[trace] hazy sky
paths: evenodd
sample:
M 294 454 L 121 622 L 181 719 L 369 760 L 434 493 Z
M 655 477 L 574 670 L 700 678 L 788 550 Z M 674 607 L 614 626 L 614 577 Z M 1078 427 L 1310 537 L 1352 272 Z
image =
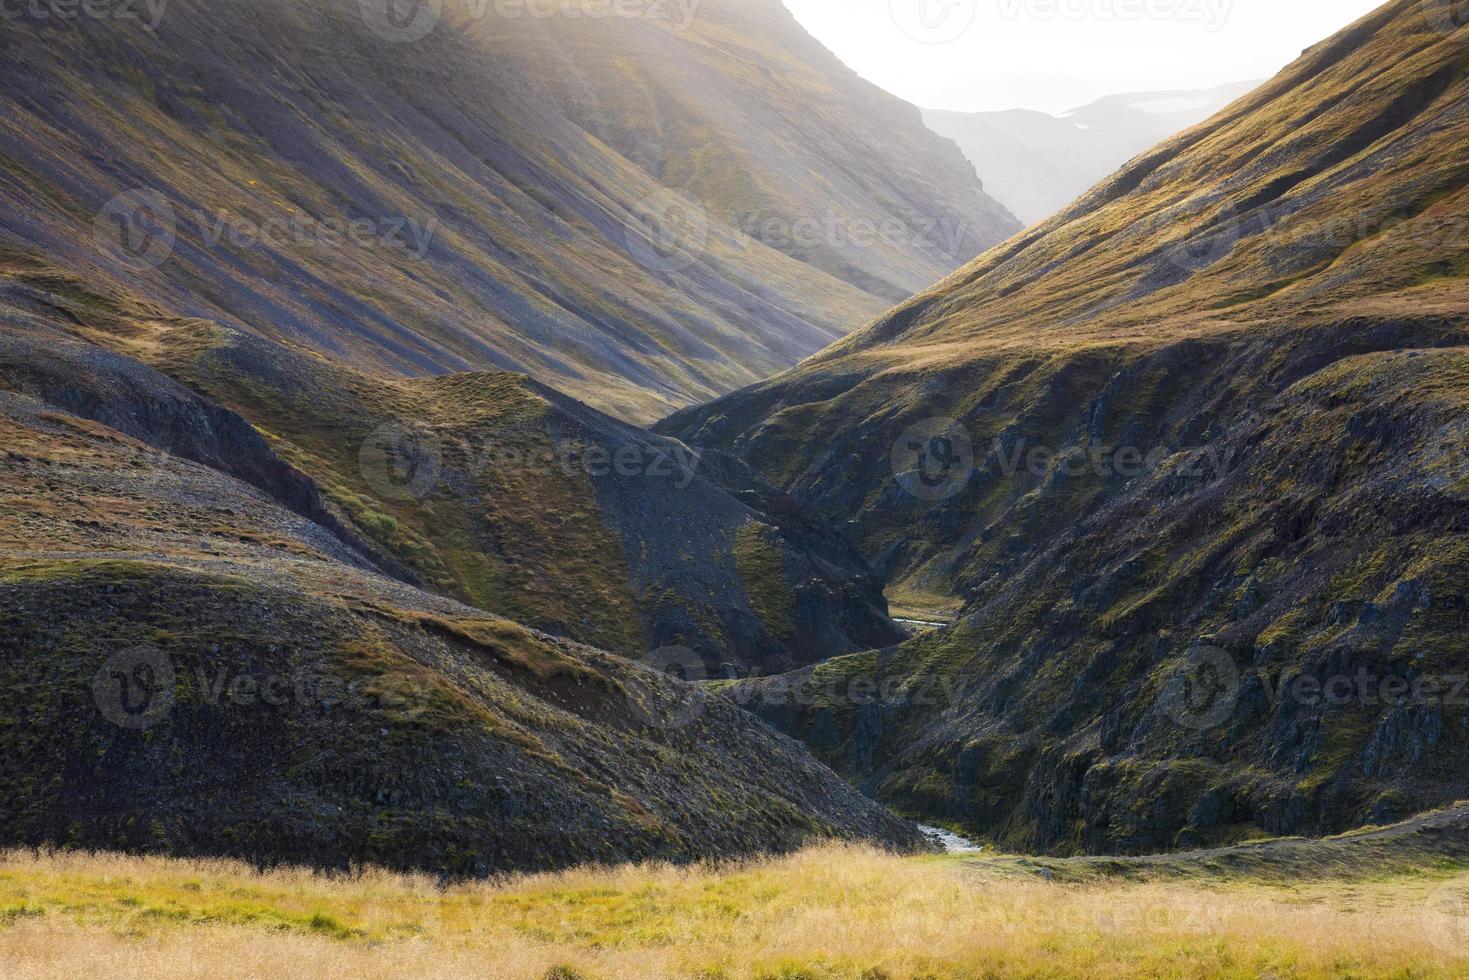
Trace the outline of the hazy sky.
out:
M 1381 5 L 1379 0 L 784 0 L 806 28 L 863 76 L 901 97 L 925 107 L 973 111 L 1024 107 L 1060 112 L 1117 92 L 1203 87 L 1269 77 L 1311 45 Z

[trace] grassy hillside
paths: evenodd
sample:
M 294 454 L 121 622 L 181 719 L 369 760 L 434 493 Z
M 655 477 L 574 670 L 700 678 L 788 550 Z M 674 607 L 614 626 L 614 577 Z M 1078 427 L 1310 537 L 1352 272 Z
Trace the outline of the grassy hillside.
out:
M 1469 794 L 1462 777 L 1469 727 L 1457 679 L 1469 674 L 1464 587 L 1469 508 L 1466 247 L 1469 44 L 1399 0 L 1306 52 L 1300 61 L 1223 114 L 1144 155 L 1054 219 L 988 253 L 944 283 L 786 375 L 670 420 L 662 428 L 695 444 L 728 448 L 834 520 L 850 520 L 865 551 L 900 594 L 955 595 L 964 603 L 958 624 L 883 655 L 848 658 L 816 670 L 818 698 L 790 698 L 777 687 L 768 713 L 864 785 L 906 810 L 962 825 L 1022 850 L 1132 852 L 1282 833 L 1328 833 L 1394 819 Z M 890 685 L 875 701 L 845 694 L 856 679 Z
M 327 526 L 350 527 L 356 544 L 399 578 L 517 621 L 630 657 L 669 648 L 714 672 L 727 665 L 778 670 L 898 640 L 901 634 L 887 618 L 880 584 L 852 546 L 788 499 L 759 483 L 743 465 L 715 454 L 701 460 L 685 446 L 620 423 L 520 376 L 501 372 L 414 379 L 372 377 L 306 352 L 208 322 L 162 316 L 134 296 L 96 293 L 75 278 L 23 254 L 0 258 L 0 311 L 9 315 L 0 335 L 11 339 L 0 361 L 0 385 L 63 404 L 71 411 L 156 441 L 145 392 L 113 393 L 103 406 L 75 379 L 76 366 L 116 350 L 118 370 L 139 374 L 146 363 L 214 404 L 240 414 L 271 449 L 321 488 L 323 504 L 303 514 Z M 741 545 L 753 536 L 764 544 L 755 578 Z M 235 464 L 226 446 L 207 460 L 220 468 Z
M 484 40 L 525 21 L 497 15 L 503 5 L 479 5 L 490 21 L 463 25 L 451 3 L 434 30 L 415 42 L 394 42 L 356 0 L 313 3 L 176 0 L 155 26 L 121 18 L 11 18 L 0 54 L 0 240 L 41 250 L 99 284 L 124 285 L 179 315 L 204 317 L 274 340 L 294 341 L 368 372 L 422 375 L 490 369 L 521 371 L 600 408 L 639 422 L 765 377 L 822 347 L 909 291 L 929 284 L 1017 227 L 1006 222 L 973 230 L 950 259 L 905 260 L 906 249 L 845 249 L 864 274 L 845 278 L 744 235 L 715 200 L 700 219 L 645 160 L 619 152 L 614 132 L 588 130 Z M 893 109 L 914 148 L 901 162 L 872 156 L 859 185 L 903 187 L 903 208 L 862 191 L 797 176 L 823 164 L 786 144 L 764 163 L 773 192 L 800 203 L 788 216 L 824 218 L 828 211 L 879 223 L 890 213 L 973 215 L 995 210 L 956 151 L 924 131 L 916 112 Z M 716 57 L 706 65 L 678 34 L 645 20 L 628 25 L 627 51 L 605 49 L 607 59 L 646 58 L 673 68 L 665 83 L 708 99 L 745 97 L 756 129 L 766 114 L 830 144 L 860 138 L 836 129 L 868 120 L 851 104 L 851 78 L 828 58 L 812 66 L 786 56 L 814 97 L 770 108 L 764 79 Z M 557 17 L 543 55 L 552 57 L 577 22 Z M 762 36 L 764 20 L 746 19 L 744 44 Z M 903 283 L 874 296 L 864 281 Z M 690 133 L 689 153 L 705 152 Z M 604 46 L 623 35 L 603 31 Z
M 0 822 L 6 842 L 305 863 L 338 869 L 363 862 L 457 876 L 644 858 L 680 860 L 787 850 L 833 835 L 915 847 L 917 833 L 846 786 L 799 748 L 728 703 L 634 663 L 413 586 L 392 559 L 391 537 L 339 502 L 343 487 L 319 488 L 244 420 L 134 360 L 45 331 L 43 294 L 10 291 L 0 332 Z M 562 583 L 618 581 L 578 552 L 565 558 Z M 617 549 L 606 535 L 562 546 Z M 592 498 L 577 501 L 595 527 Z M 617 610 L 588 602 L 588 616 Z
M 20 977 L 49 974 L 121 976 L 176 977 L 220 968 L 248 978 L 276 973 L 465 976 L 550 980 L 638 977 L 809 978 L 968 978 L 977 976 L 1458 977 L 1468 968 L 1462 942 L 1469 880 L 1461 856 L 1406 873 L 1387 862 L 1291 874 L 1218 871 L 1213 857 L 1183 858 L 1198 874 L 1091 872 L 1006 858 L 900 858 L 867 849 L 832 846 L 776 860 L 682 869 L 653 865 L 509 879 L 483 885 L 441 887 L 433 881 L 371 872 L 331 878 L 284 869 L 264 873 L 236 864 L 98 855 L 13 852 L 0 857 L 0 953 Z M 1350 848 L 1348 840 L 1316 844 L 1323 853 Z

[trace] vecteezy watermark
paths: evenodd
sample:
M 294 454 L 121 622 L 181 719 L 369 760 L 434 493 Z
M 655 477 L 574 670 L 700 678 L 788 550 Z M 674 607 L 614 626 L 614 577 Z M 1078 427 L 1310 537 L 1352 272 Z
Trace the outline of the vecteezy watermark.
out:
M 108 201 L 98 212 L 93 225 L 93 238 L 101 252 L 128 272 L 140 273 L 159 267 L 173 254 L 177 233 L 177 218 L 172 205 L 159 191 L 147 189 L 134 189 L 119 194 Z
M 1217 195 L 1191 198 L 1147 215 L 1134 224 L 1132 231 L 1144 235 L 1149 241 L 1167 241 L 1160 254 L 1164 262 L 1185 273 L 1198 273 L 1224 259 L 1244 237 L 1245 227 L 1236 209 Z M 1267 227 L 1269 220 L 1261 216 L 1258 221 L 1261 228 Z M 1183 236 L 1170 240 L 1169 236 L 1182 230 Z
M 1207 226 L 1170 247 L 1164 252 L 1166 261 L 1188 274 L 1201 272 L 1227 257 L 1242 238 L 1242 229 L 1239 217 L 1232 207 L 1225 206 L 1222 210 L 1212 215 Z M 1170 225 L 1182 225 L 1203 215 L 1193 206 L 1185 205 L 1182 214 L 1176 209 L 1163 216 Z
M 862 709 L 886 711 L 940 707 L 952 704 L 962 684 L 958 678 L 933 674 L 910 678 L 901 675 L 815 674 L 797 680 L 790 675 L 764 676 L 758 668 L 747 672 L 729 668 L 712 678 L 701 656 L 685 646 L 669 646 L 654 650 L 635 661 L 645 670 L 634 672 L 624 685 L 631 713 L 646 727 L 669 731 L 684 728 L 705 714 L 711 694 L 705 682 L 751 681 L 721 689 L 721 697 L 751 711 L 799 709 L 841 710 Z M 687 690 L 671 689 L 650 680 L 647 671 L 672 677 L 691 685 Z
M 373 34 L 390 43 L 410 43 L 421 40 L 433 32 L 443 16 L 444 0 L 359 0 L 360 11 L 364 23 Z
M 432 495 L 440 480 L 443 464 L 442 448 L 436 434 L 425 429 L 411 429 L 398 422 L 387 422 L 375 429 L 364 441 L 359 450 L 359 471 L 365 483 L 382 499 L 397 502 L 422 501 Z
M 1057 474 L 1067 477 L 1089 475 L 1105 479 L 1113 476 L 1131 479 L 1157 472 L 1173 461 L 1179 475 L 1194 479 L 1218 478 L 1231 469 L 1236 451 L 1211 445 L 1180 454 L 1167 447 L 1110 446 L 1099 444 L 1076 446 L 1061 450 L 1041 445 L 1032 445 L 1023 437 L 1007 442 L 1003 439 L 995 439 L 983 472 L 993 472 L 1009 478 L 1023 471 L 1037 478 Z
M 571 20 L 644 19 L 656 22 L 681 32 L 689 29 L 694 23 L 701 0 L 450 0 L 451 10 L 463 22 L 479 22 L 491 18 L 507 21 L 565 19 Z M 411 43 L 422 40 L 432 34 L 444 19 L 447 0 L 358 0 L 363 21 L 375 35 L 391 43 Z
M 936 417 L 919 422 L 905 430 L 892 447 L 890 454 L 892 471 L 902 489 L 919 500 L 936 501 L 948 499 L 962 492 L 973 478 L 975 460 L 973 443 L 967 430 L 953 418 Z
M 1360 243 L 1380 239 L 1423 251 L 1425 265 L 1455 252 L 1469 236 L 1469 218 L 1437 206 L 1413 215 L 1379 211 L 1362 211 L 1304 214 L 1299 203 L 1288 198 L 1242 212 L 1216 195 L 1182 202 L 1137 219 L 1129 233 L 1147 240 L 1165 243 L 1157 254 L 1166 263 L 1188 273 L 1197 273 L 1228 257 L 1237 245 L 1247 240 L 1257 249 L 1287 249 L 1308 254 L 1344 251 Z
M 824 248 L 839 250 L 866 250 L 880 248 L 938 254 L 958 262 L 972 258 L 975 250 L 965 222 L 949 217 L 916 216 L 905 219 L 893 215 L 853 216 L 829 207 L 823 214 L 789 214 L 766 210 L 713 215 L 702 203 L 678 191 L 664 190 L 643 199 L 634 210 L 624 234 L 629 252 L 639 264 L 653 271 L 667 273 L 682 271 L 705 255 L 716 226 L 734 233 L 731 241 L 746 249 L 759 244 L 786 253 L 803 253 Z
M 164 720 L 173 709 L 176 698 L 176 678 L 171 660 L 160 651 L 150 648 L 139 648 L 120 651 L 110 656 L 94 675 L 91 688 L 94 702 L 103 716 L 119 728 L 134 731 L 146 730 Z
M 1469 675 L 1409 674 L 1381 673 L 1365 665 L 1354 671 L 1323 676 L 1307 672 L 1271 672 L 1259 670 L 1243 674 L 1229 652 L 1203 643 L 1192 648 L 1165 684 L 1159 699 L 1160 709 L 1179 726 L 1200 732 L 1219 727 L 1232 717 L 1239 705 L 1246 678 L 1257 680 L 1272 708 L 1288 701 L 1306 708 L 1461 708 L 1469 707 Z
M 409 673 L 387 672 L 370 676 L 345 677 L 330 671 L 303 668 L 292 672 L 242 671 L 229 666 L 208 667 L 201 665 L 194 668 L 192 679 L 197 689 L 200 704 L 213 708 L 277 708 L 296 707 L 314 710 L 389 711 L 398 722 L 411 722 L 421 717 L 429 709 L 434 691 L 433 686 Z
M 163 19 L 170 0 L 0 0 L 0 21 L 14 21 L 26 19 L 40 21 L 73 21 L 83 19 L 99 21 L 107 20 L 139 23 L 149 31 L 156 31 Z
M 1168 20 L 1201 23 L 1208 32 L 1217 32 L 1226 25 L 1234 0 L 997 0 L 1000 16 L 1008 21 L 1023 18 L 1035 20 L 1110 21 L 1136 22 L 1148 20 L 1159 21 Z
M 1059 900 L 1046 906 L 1046 926 L 1053 934 L 1076 935 L 1151 937 L 1220 934 L 1228 921 L 1229 913 L 1214 902 L 1182 903 L 1168 899 L 1148 900 L 1141 891 L 1134 901 L 1111 903 Z M 995 910 L 994 915 L 999 919 L 989 927 L 1000 935 L 1033 934 L 1036 926 L 1033 912 L 1023 907 L 1013 906 Z
M 904 35 L 921 44 L 938 45 L 952 42 L 963 36 L 975 25 L 978 4 L 977 0 L 889 0 L 890 15 L 893 23 Z
M 93 235 L 100 252 L 129 272 L 142 272 L 160 267 L 172 257 L 178 247 L 183 218 L 192 219 L 199 245 L 211 251 L 228 245 L 238 248 L 378 248 L 395 250 L 417 261 L 426 258 L 440 223 L 436 217 L 423 222 L 404 216 L 343 218 L 331 217 L 319 219 L 296 213 L 255 220 L 233 212 L 195 209 L 182 216 L 160 191 L 140 187 L 116 195 L 100 209 L 94 220 Z
M 625 239 L 629 252 L 638 263 L 651 271 L 667 274 L 682 271 L 700 260 L 708 247 L 711 231 L 711 222 L 708 212 L 699 202 L 681 192 L 665 189 L 643 199 L 635 207 L 625 230 Z
M 1181 664 L 1165 683 L 1159 701 L 1163 713 L 1181 727 L 1197 731 L 1205 731 L 1218 727 L 1233 715 L 1240 699 L 1240 671 L 1233 657 L 1225 650 L 1206 644 L 1197 644 L 1188 650 Z
M 1424 19 L 1433 30 L 1446 36 L 1457 35 L 1469 22 L 1469 0 L 1420 0 L 1420 6 Z M 1461 40 L 1469 44 L 1469 34 L 1459 36 Z
M 424 501 L 442 492 L 448 496 L 478 496 L 487 476 L 494 474 L 562 475 L 571 477 L 661 480 L 674 490 L 686 490 L 697 478 L 701 459 L 697 452 L 680 442 L 654 439 L 633 440 L 610 446 L 578 439 L 551 441 L 535 439 L 519 444 L 516 431 L 502 432 L 477 444 L 470 439 L 443 437 L 425 428 L 389 420 L 371 432 L 358 449 L 359 472 L 367 486 L 383 500 L 399 502 Z
M 318 219 L 298 214 L 269 218 L 257 221 L 225 212 L 212 213 L 196 209 L 191 216 L 202 232 L 205 245 L 211 249 L 219 247 L 227 241 L 235 247 L 252 247 L 287 248 L 292 246 L 336 248 L 350 245 L 359 248 L 385 248 L 400 251 L 416 260 L 422 260 L 427 255 L 440 224 L 437 218 L 430 218 L 425 224 L 404 216 L 347 219 L 334 217 Z
M 788 674 L 764 678 L 757 671 L 746 678 L 760 683 L 736 687 L 727 696 L 745 708 L 857 708 L 872 707 L 888 709 L 928 708 L 941 707 L 952 703 L 961 686 L 958 678 L 930 672 L 912 678 L 897 674 L 880 676 L 856 674 L 812 674 L 799 681 Z M 739 678 L 724 677 L 720 680 L 734 680 Z
M 1411 707 L 1469 707 L 1469 675 L 1424 675 L 1380 674 L 1366 666 L 1353 673 L 1344 673 L 1323 677 L 1307 673 L 1289 675 L 1282 673 L 1272 680 L 1268 675 L 1260 675 L 1267 694 L 1274 705 L 1288 699 L 1302 706 L 1344 708 L 1351 706 L 1400 708 Z
M 1233 469 L 1237 452 L 1232 448 L 1211 445 L 1180 452 L 1165 446 L 1144 447 L 1095 444 L 1062 448 L 1030 444 L 1026 438 L 1007 435 L 995 438 L 987 456 L 981 461 L 976 454 L 973 439 L 965 426 L 950 417 L 935 417 L 909 427 L 893 445 L 891 455 L 893 472 L 903 490 L 919 499 L 933 501 L 948 499 L 963 491 L 976 475 L 997 475 L 1009 478 L 1023 472 L 1038 479 L 1054 475 L 1131 479 L 1167 470 L 1182 477 L 1197 480 L 1218 480 Z
M 215 708 L 281 708 L 292 706 L 321 710 L 348 709 L 392 711 L 398 720 L 412 721 L 422 715 L 430 705 L 433 692 L 431 686 L 410 674 L 389 673 L 349 678 L 327 671 L 303 669 L 293 672 L 243 671 L 229 665 L 213 667 L 198 665 L 184 676 L 193 682 L 194 694 L 188 701 L 192 706 Z M 179 704 L 177 692 L 181 678 L 169 656 L 151 647 L 116 652 L 98 669 L 91 686 L 96 707 L 109 722 L 125 730 L 143 731 L 165 721 Z
M 491 470 L 542 474 L 558 472 L 568 476 L 582 475 L 595 479 L 614 477 L 625 479 L 642 478 L 666 481 L 673 489 L 684 490 L 692 484 L 698 473 L 700 459 L 697 453 L 682 443 L 628 442 L 612 447 L 575 440 L 562 440 L 545 447 L 533 449 L 487 444 L 472 460 L 469 469 L 470 475 L 479 476 Z
M 939 253 L 954 260 L 966 260 L 973 257 L 966 244 L 970 242 L 967 223 L 957 218 L 921 216 L 906 219 L 891 215 L 878 217 L 850 216 L 829 207 L 824 214 L 795 216 L 761 211 L 730 215 L 725 223 L 749 240 L 758 242 L 780 251 L 807 251 L 823 247 L 838 249 L 870 249 L 884 247 L 910 252 L 915 250 Z
M 708 679 L 703 659 L 689 647 L 671 645 L 652 650 L 635 662 L 643 669 L 632 672 L 626 679 L 625 688 L 628 705 L 633 715 L 645 727 L 671 731 L 686 728 L 706 712 L 709 694 L 697 685 Z M 665 675 L 688 685 L 674 688 L 652 681 L 648 673 Z

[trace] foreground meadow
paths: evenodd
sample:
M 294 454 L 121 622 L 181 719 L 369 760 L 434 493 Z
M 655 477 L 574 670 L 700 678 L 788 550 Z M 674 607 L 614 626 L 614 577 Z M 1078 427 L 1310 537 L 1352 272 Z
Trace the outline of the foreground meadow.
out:
M 1469 977 L 1469 871 L 1453 869 L 1346 881 L 1065 880 L 1024 861 L 1002 859 L 902 858 L 858 847 L 828 846 L 788 857 L 719 868 L 646 867 L 590 870 L 441 888 L 432 880 L 370 872 L 344 877 L 288 870 L 259 873 L 237 863 L 14 851 L 0 857 L 0 974 L 8 978 L 310 977 L 703 978 L 963 978 L 987 976 Z

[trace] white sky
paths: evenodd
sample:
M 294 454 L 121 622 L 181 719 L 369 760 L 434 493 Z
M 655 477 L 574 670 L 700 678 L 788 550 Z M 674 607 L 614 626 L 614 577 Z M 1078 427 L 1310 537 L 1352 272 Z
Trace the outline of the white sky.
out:
M 869 81 L 923 107 L 972 111 L 1028 107 L 1058 113 L 1119 92 L 1205 88 L 1227 83 L 1268 78 L 1297 57 L 1300 52 L 1381 5 L 1381 0 L 784 0 L 802 25 Z

